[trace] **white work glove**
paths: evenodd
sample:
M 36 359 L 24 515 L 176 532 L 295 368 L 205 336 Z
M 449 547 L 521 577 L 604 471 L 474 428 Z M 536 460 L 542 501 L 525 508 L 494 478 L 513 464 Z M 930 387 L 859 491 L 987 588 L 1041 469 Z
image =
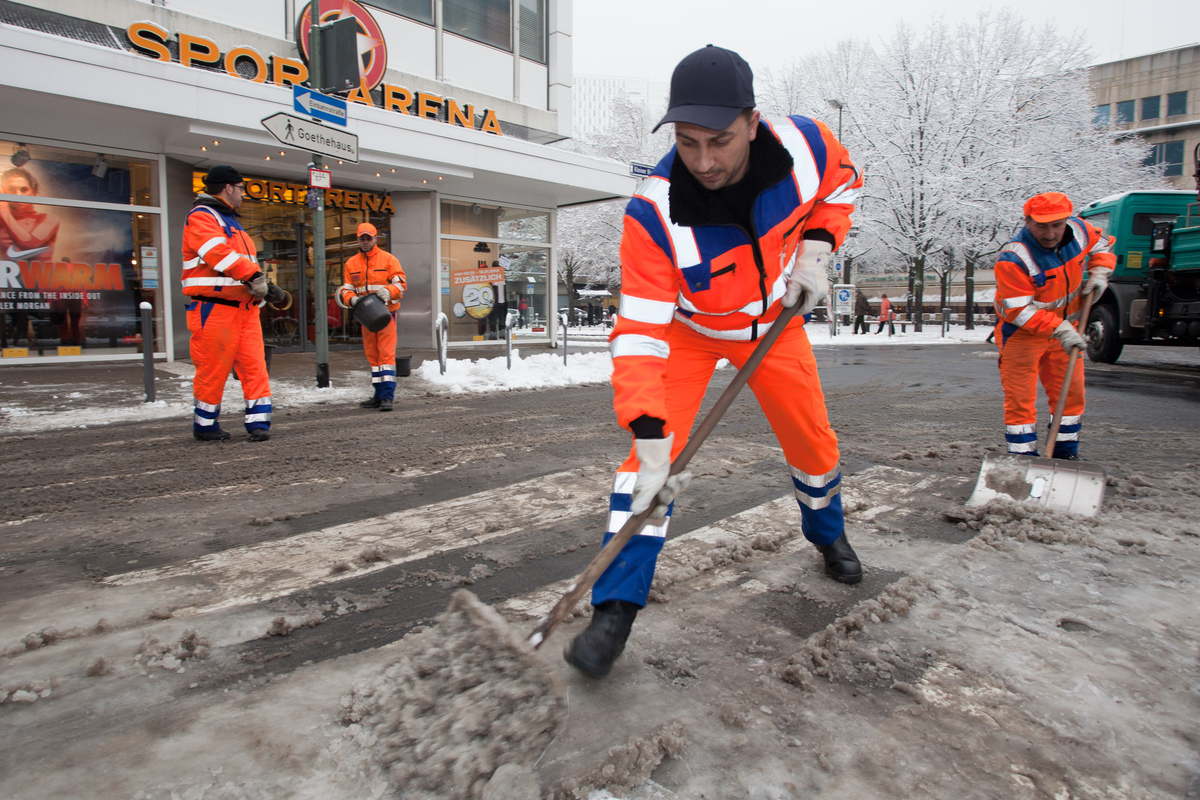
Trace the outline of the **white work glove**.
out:
M 245 283 L 251 296 L 257 299 L 264 298 L 268 291 L 268 281 L 266 275 L 260 271 L 251 276 Z
M 639 463 L 639 470 L 632 494 L 631 510 L 635 515 L 644 512 L 655 502 L 652 518 L 664 517 L 670 504 L 678 493 L 686 489 L 692 479 L 692 474 L 687 472 L 672 476 L 669 475 L 671 450 L 674 437 L 673 433 L 662 439 L 635 439 L 635 448 Z
M 1068 353 L 1075 347 L 1086 348 L 1086 341 L 1069 321 L 1063 320 L 1055 329 L 1052 333 L 1052 336 L 1057 339 Z
M 800 303 L 798 314 L 803 315 L 809 313 L 824 299 L 828 291 L 828 279 L 826 274 L 833 248 L 825 241 L 809 239 L 801 241 L 797 248 L 797 252 L 782 303 L 786 307 L 790 308 Z
M 376 290 L 375 293 L 385 304 L 390 304 L 393 300 L 389 288 L 385 286 Z
M 349 300 L 349 306 L 354 307 L 362 298 L 361 296 L 357 295 L 352 295 Z
M 1094 268 L 1089 270 L 1089 276 L 1081 294 L 1088 295 L 1095 292 L 1094 297 L 1098 298 L 1105 292 L 1108 282 L 1108 277 L 1112 274 L 1112 269 L 1108 268 Z

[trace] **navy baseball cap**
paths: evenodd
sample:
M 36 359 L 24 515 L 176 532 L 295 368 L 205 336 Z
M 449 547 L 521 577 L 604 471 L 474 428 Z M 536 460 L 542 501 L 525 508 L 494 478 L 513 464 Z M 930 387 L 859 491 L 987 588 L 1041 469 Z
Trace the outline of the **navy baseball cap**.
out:
M 686 56 L 677 66 L 672 74 L 668 111 L 653 130 L 667 123 L 689 123 L 713 130 L 723 130 L 731 125 L 741 111 L 755 106 L 752 72 L 748 64 L 735 52 L 711 44 Z

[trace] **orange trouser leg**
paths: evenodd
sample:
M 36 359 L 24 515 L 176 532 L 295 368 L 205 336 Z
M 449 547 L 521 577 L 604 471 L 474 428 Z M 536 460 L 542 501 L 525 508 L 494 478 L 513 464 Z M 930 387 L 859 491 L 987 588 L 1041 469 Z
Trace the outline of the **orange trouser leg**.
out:
M 239 309 L 241 334 L 239 338 L 234 363 L 243 391 L 246 407 L 244 423 L 247 432 L 258 429 L 269 430 L 271 421 L 272 403 L 261 325 L 260 309 L 253 307 Z
M 394 395 L 396 371 L 395 366 L 395 357 L 397 337 L 395 317 L 394 312 L 389 323 L 376 334 L 364 329 L 363 334 L 364 350 L 371 369 L 371 376 L 375 397 L 382 399 L 393 399 Z
M 1081 422 L 1085 407 L 1084 359 L 1082 355 L 1076 358 L 1070 386 L 1066 387 L 1067 395 L 1059 430 L 1050 456 L 1060 458 L 1077 454 Z M 1049 413 L 1048 425 L 1052 422 L 1053 414 L 1063 390 L 1063 386 L 1069 355 L 1054 339 L 1051 346 L 1047 349 L 1039 364 L 1039 374 L 1048 399 Z
M 829 425 L 811 348 L 801 325 L 790 326 L 768 353 L 749 382 L 782 446 L 790 469 L 793 489 L 801 508 L 802 528 L 807 538 L 819 544 L 827 544 L 841 535 L 844 526 L 840 490 L 837 438 Z M 726 358 L 738 368 L 746 362 L 758 342 L 726 342 L 705 337 L 676 322 L 669 332 L 670 353 L 665 380 L 668 418 L 665 432 L 675 433 L 672 460 L 683 450 L 718 360 Z M 657 557 L 663 545 L 671 511 L 661 525 L 644 527 L 640 535 L 634 536 L 594 586 L 592 604 L 618 599 L 645 605 Z M 633 450 L 617 471 L 611 496 L 607 541 L 631 515 L 631 497 L 639 465 Z

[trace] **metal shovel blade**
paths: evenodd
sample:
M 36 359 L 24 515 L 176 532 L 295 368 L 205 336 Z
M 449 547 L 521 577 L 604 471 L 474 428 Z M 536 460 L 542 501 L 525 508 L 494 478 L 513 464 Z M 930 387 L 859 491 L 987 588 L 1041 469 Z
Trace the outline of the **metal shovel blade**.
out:
M 1103 468 L 1092 463 L 1006 454 L 988 454 L 985 458 L 974 490 L 966 505 L 979 507 L 998 497 L 1006 497 L 1018 502 L 1026 502 L 1069 513 L 1090 516 L 1098 515 L 1102 503 L 1106 485 L 1106 474 Z

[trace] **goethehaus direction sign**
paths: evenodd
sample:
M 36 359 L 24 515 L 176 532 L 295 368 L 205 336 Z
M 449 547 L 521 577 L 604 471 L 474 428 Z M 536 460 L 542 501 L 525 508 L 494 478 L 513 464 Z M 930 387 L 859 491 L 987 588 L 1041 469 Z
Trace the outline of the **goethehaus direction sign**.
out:
M 322 154 L 354 163 L 358 163 L 358 137 L 354 134 L 330 128 L 299 117 L 280 112 L 262 120 L 262 125 L 282 144 L 311 152 Z

